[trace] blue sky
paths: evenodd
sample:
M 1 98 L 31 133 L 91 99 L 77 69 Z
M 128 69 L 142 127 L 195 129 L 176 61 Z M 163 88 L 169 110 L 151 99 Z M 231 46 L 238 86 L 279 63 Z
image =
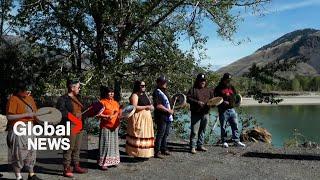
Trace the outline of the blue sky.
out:
M 218 67 L 227 65 L 241 58 L 251 54 L 259 48 L 269 43 L 283 35 L 298 29 L 311 28 L 320 29 L 320 0 L 271 0 L 273 1 L 265 6 L 265 16 L 256 16 L 251 13 L 246 13 L 242 14 L 244 21 L 239 23 L 238 32 L 233 36 L 237 40 L 244 40 L 249 38 L 251 41 L 246 41 L 239 45 L 235 45 L 231 42 L 223 40 L 216 34 L 216 26 L 209 21 L 205 21 L 201 30 L 201 33 L 209 37 L 206 46 L 208 59 L 202 61 L 201 64 L 204 65 L 211 64 Z M 189 47 L 189 41 L 180 42 L 182 50 Z

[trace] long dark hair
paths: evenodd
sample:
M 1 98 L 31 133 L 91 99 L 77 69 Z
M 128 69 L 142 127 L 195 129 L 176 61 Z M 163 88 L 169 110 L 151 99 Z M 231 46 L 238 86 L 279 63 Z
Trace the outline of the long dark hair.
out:
M 109 91 L 110 92 L 114 92 L 114 90 L 112 88 L 108 87 L 102 85 L 101 87 L 100 85 L 100 98 L 103 99 L 108 98 Z
M 193 86 L 194 88 L 198 88 L 201 81 L 200 79 L 196 79 Z M 207 80 L 205 86 L 206 88 L 208 85 Z
M 20 80 L 16 81 L 13 92 L 13 95 L 16 95 L 20 92 L 27 91 L 27 85 L 24 81 Z
M 141 87 L 141 83 L 144 81 L 136 80 L 134 83 L 134 84 L 133 88 L 132 93 L 136 93 L 140 92 Z

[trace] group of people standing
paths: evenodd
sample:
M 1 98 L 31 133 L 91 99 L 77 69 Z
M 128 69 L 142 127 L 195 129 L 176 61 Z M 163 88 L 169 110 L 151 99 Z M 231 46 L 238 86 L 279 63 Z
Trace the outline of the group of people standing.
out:
M 174 110 L 172 106 L 173 103 L 167 91 L 168 81 L 165 76 L 160 76 L 156 81 L 156 87 L 152 94 L 152 102 L 146 92 L 146 83 L 143 81 L 135 81 L 133 90 L 129 100 L 131 105 L 135 106 L 136 111 L 127 121 L 126 150 L 128 155 L 144 160 L 152 157 L 159 158 L 163 158 L 170 155 L 167 146 L 167 141 L 173 120 Z M 209 115 L 210 107 L 206 104 L 212 97 L 223 97 L 223 103 L 218 106 L 219 118 L 221 126 L 221 139 L 224 147 L 228 147 L 226 140 L 227 135 L 226 130 L 226 124 L 229 123 L 232 129 L 232 139 L 237 146 L 243 147 L 246 145 L 240 142 L 237 120 L 237 114 L 234 108 L 234 104 L 233 95 L 237 93 L 235 89 L 231 84 L 231 75 L 227 73 L 223 75 L 220 82 L 216 88 L 211 88 L 207 87 L 207 80 L 205 74 L 199 73 L 193 86 L 187 93 L 187 101 L 190 105 L 191 117 L 190 150 L 193 155 L 199 151 L 208 151 L 204 146 L 204 141 L 205 133 L 209 119 Z M 33 173 L 33 168 L 36 158 L 35 151 L 26 149 L 26 137 L 21 137 L 12 133 L 12 127 L 15 122 L 20 121 L 30 121 L 36 123 L 35 119 L 36 105 L 32 97 L 28 95 L 25 85 L 20 84 L 14 93 L 10 98 L 7 105 L 8 129 L 7 141 L 12 165 L 17 179 L 22 179 L 20 172 L 24 166 L 29 167 L 29 175 L 28 179 L 40 179 Z M 106 170 L 111 166 L 117 166 L 120 162 L 118 131 L 122 113 L 120 105 L 114 98 L 114 91 L 111 87 L 100 86 L 100 103 L 104 106 L 104 110 L 98 117 L 100 121 L 99 150 L 99 156 L 96 161 L 100 170 Z M 80 91 L 80 82 L 77 80 L 67 80 L 67 93 L 59 98 L 56 107 L 62 112 L 62 124 L 66 123 L 70 114 L 82 120 L 82 115 L 84 108 L 79 95 Z M 80 152 L 82 141 L 83 131 L 79 133 L 73 134 L 69 137 L 70 141 L 70 149 L 63 152 L 64 177 L 74 177 L 73 173 L 87 173 L 87 169 L 80 167 Z M 154 133 L 154 123 L 156 126 L 156 133 Z M 154 116 L 152 118 L 152 112 L 154 112 Z M 74 126 L 71 122 L 71 128 Z
M 142 158 L 151 158 L 149 157 L 162 158 L 170 154 L 167 148 L 167 138 L 170 132 L 174 111 L 172 107 L 172 100 L 169 95 L 167 89 L 167 80 L 164 76 L 160 76 L 156 81 L 157 85 L 152 95 L 153 97 L 153 105 L 151 102 L 146 93 L 146 85 L 144 81 L 135 81 L 134 88 L 132 94 L 130 97 L 130 104 L 136 106 L 136 112 L 128 121 L 126 143 L 126 153 L 132 156 Z M 199 73 L 193 86 L 187 93 L 187 101 L 190 105 L 191 117 L 190 151 L 193 155 L 199 151 L 208 151 L 204 146 L 205 133 L 209 119 L 209 114 L 210 108 L 206 103 L 213 97 L 223 97 L 223 102 L 218 106 L 219 118 L 221 126 L 221 139 L 223 147 L 228 148 L 226 128 L 227 123 L 230 124 L 232 131 L 232 139 L 236 146 L 245 147 L 245 145 L 240 140 L 240 136 L 238 126 L 238 121 L 237 114 L 234 108 L 235 104 L 234 95 L 238 93 L 231 82 L 232 78 L 229 73 L 224 74 L 216 88 L 211 88 L 207 87 L 207 80 L 205 74 Z M 153 133 L 153 122 L 151 112 L 154 109 L 154 120 L 157 130 L 155 139 Z

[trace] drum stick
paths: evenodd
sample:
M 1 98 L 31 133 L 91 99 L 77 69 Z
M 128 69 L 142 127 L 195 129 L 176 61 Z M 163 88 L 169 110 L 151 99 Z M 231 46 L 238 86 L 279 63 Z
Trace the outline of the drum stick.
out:
M 91 106 L 88 108 L 83 112 L 80 114 L 82 115 L 91 109 L 92 109 L 92 106 Z
M 214 130 L 218 124 L 219 121 L 219 117 L 217 115 L 216 121 L 212 129 L 214 132 Z
M 213 133 L 211 132 L 215 133 L 214 130 L 218 124 L 219 122 L 219 116 L 217 116 L 216 119 L 216 121 L 210 132 L 211 135 Z
M 174 103 L 172 109 L 174 109 L 177 99 L 177 97 L 175 97 Z
M 89 107 L 83 112 L 82 112 L 81 116 L 82 115 L 94 107 L 91 106 Z M 100 101 L 97 97 L 95 98 L 99 101 Z

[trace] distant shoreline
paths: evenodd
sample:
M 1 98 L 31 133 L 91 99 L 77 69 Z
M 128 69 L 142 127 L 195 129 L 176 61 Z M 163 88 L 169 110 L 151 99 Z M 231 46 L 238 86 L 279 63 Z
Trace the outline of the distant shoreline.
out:
M 255 100 L 252 98 L 243 98 L 243 100 L 241 104 L 241 106 L 265 106 L 290 105 L 320 105 L 320 95 L 304 95 L 300 96 L 280 96 L 279 98 L 283 99 L 283 101 L 278 104 L 275 104 L 259 103 Z

